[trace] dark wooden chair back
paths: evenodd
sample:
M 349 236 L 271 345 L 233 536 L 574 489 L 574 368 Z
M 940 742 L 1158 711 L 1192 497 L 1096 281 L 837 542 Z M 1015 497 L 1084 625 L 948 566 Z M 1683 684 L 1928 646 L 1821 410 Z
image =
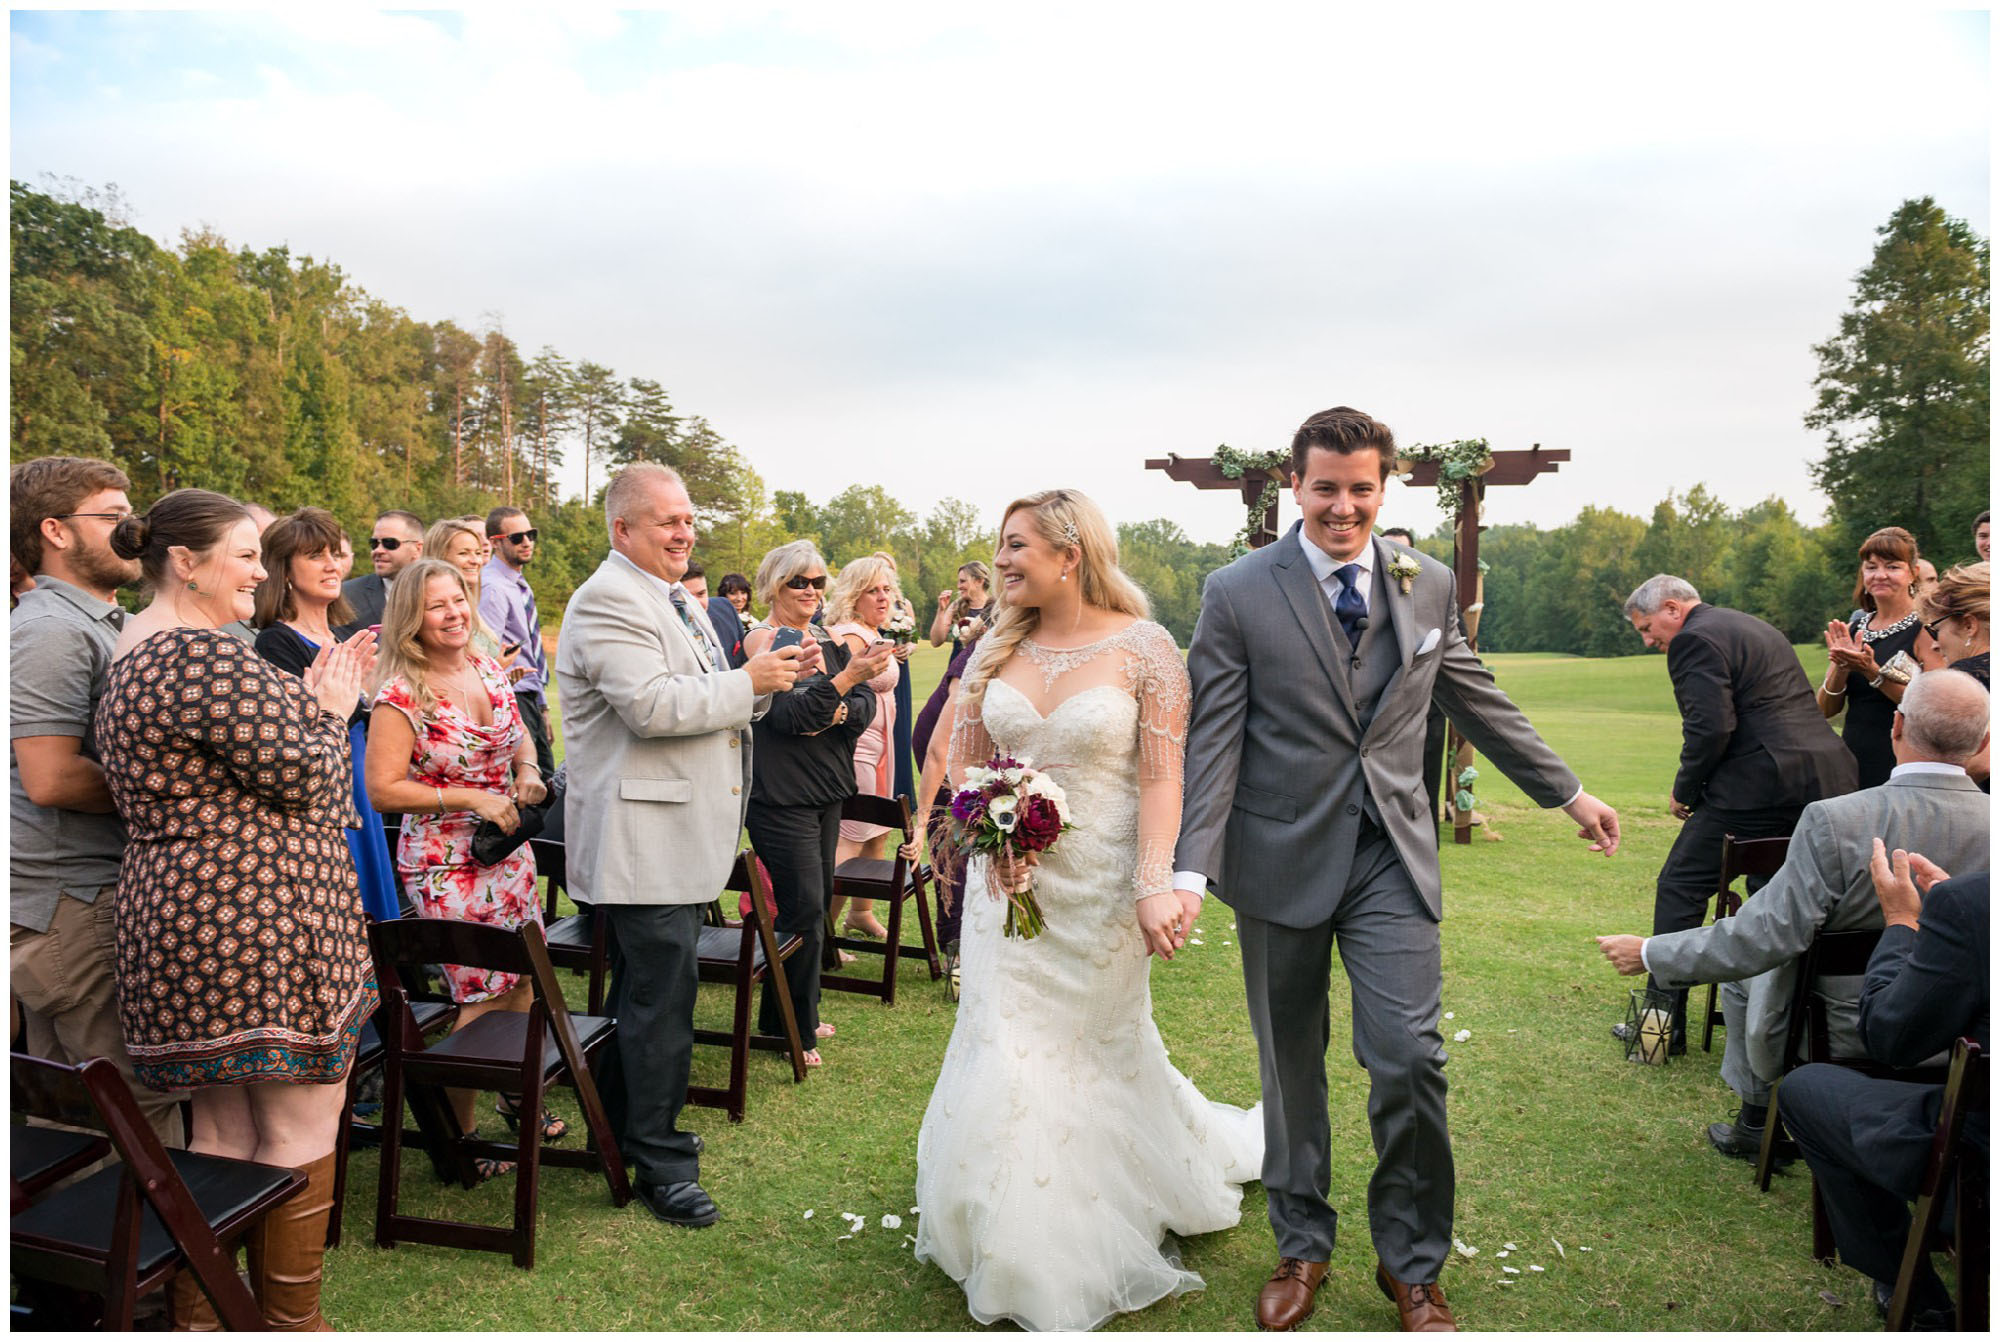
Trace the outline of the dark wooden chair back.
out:
M 508 1253 L 523 1268 L 533 1267 L 540 1165 L 545 1162 L 602 1171 L 616 1206 L 623 1206 L 632 1196 L 625 1169 L 587 1060 L 611 1041 L 614 1023 L 604 1018 L 572 1015 L 564 1004 L 538 923 L 511 929 L 447 919 L 403 919 L 371 925 L 369 935 L 383 1000 L 384 1116 L 376 1243 L 385 1248 L 403 1240 Z M 448 1114 L 442 1090 L 454 1086 L 507 1091 L 521 1096 L 518 1140 L 512 1145 L 464 1137 L 448 1124 L 432 1162 L 451 1169 L 468 1188 L 477 1181 L 474 1158 L 487 1155 L 517 1162 L 514 1222 L 504 1227 L 407 1216 L 398 1211 L 403 1105 L 406 1090 L 419 1113 Z M 456 964 L 521 975 L 532 987 L 528 1011 L 488 1011 L 442 1041 L 427 1042 L 413 1009 L 425 964 Z M 550 1083 L 574 1088 L 591 1142 L 584 1152 L 544 1149 L 537 1119 Z M 419 1117 L 420 1131 L 438 1131 Z
M 1782 866 L 1789 848 L 1789 837 L 1745 839 L 1725 833 L 1713 913 L 1714 922 L 1738 913 L 1747 894 L 1738 894 L 1734 887 L 1738 879 L 1773 876 Z M 1707 988 L 1707 1003 L 1703 1022 L 1702 1047 L 1705 1052 L 1711 1051 L 1715 1027 L 1723 1023 L 1723 1016 L 1717 1006 L 1718 986 L 1712 983 Z
M 304 1188 L 305 1176 L 294 1170 L 165 1148 L 140 1113 L 127 1084 L 110 1061 L 97 1057 L 75 1067 L 16 1053 L 12 1057 L 16 1100 L 32 1116 L 102 1129 L 119 1163 L 16 1207 L 12 1217 L 12 1269 L 17 1279 L 40 1281 L 102 1296 L 104 1326 L 130 1332 L 136 1298 L 162 1286 L 178 1269 L 192 1270 L 225 1326 L 235 1331 L 264 1328 L 261 1311 L 219 1245 L 247 1229 L 271 1209 Z
M 608 980 L 610 951 L 608 919 L 602 909 L 578 902 L 575 914 L 559 915 L 558 895 L 568 893 L 565 843 L 561 840 L 541 837 L 529 841 L 539 875 L 546 877 L 544 912 L 544 936 L 550 958 L 555 967 L 588 976 L 588 1014 L 597 1015 L 603 1012 Z
M 693 1033 L 696 1043 L 724 1046 L 730 1050 L 730 1075 L 726 1087 L 689 1086 L 687 1102 L 726 1110 L 732 1122 L 742 1122 L 747 1106 L 747 1062 L 751 1049 L 784 1051 L 790 1059 L 795 1084 L 806 1076 L 805 1051 L 809 1047 L 802 1038 L 789 993 L 785 967 L 801 943 L 797 937 L 780 938 L 774 928 L 776 903 L 764 864 L 748 849 L 740 851 L 724 888 L 724 896 L 708 908 L 698 939 L 698 967 L 702 981 L 731 984 L 734 993 L 731 1028 L 726 1031 L 698 1028 Z M 753 1030 L 756 990 L 768 978 L 785 1032 L 779 1036 Z M 740 915 L 737 921 L 728 920 L 723 905 L 732 902 Z
M 1960 1037 L 1953 1050 L 1934 1137 L 1888 1315 L 1887 1331 L 1906 1331 L 1911 1325 L 1913 1288 L 1920 1265 L 1929 1252 L 1947 1202 L 1956 1201 L 1952 1248 L 1957 1258 L 1956 1328 L 1963 1333 L 1988 1331 L 1990 1238 L 1988 1174 L 1984 1161 L 1964 1159 L 1965 1120 L 1970 1113 L 1990 1113 L 1989 1056 L 1974 1040 Z
M 881 941 L 844 935 L 828 916 L 826 943 L 831 950 L 883 956 L 883 969 L 879 979 L 848 974 L 822 973 L 822 990 L 851 992 L 877 997 L 886 1005 L 894 1005 L 898 961 L 904 952 L 924 955 L 933 981 L 943 976 L 927 893 L 933 875 L 927 866 L 912 867 L 899 850 L 915 836 L 914 823 L 908 799 L 857 794 L 843 800 L 841 819 L 888 827 L 901 835 L 889 858 L 852 858 L 837 865 L 834 875 L 835 897 L 878 900 L 887 905 L 886 937 Z M 913 898 L 918 916 L 920 944 L 906 946 L 901 943 L 904 901 Z

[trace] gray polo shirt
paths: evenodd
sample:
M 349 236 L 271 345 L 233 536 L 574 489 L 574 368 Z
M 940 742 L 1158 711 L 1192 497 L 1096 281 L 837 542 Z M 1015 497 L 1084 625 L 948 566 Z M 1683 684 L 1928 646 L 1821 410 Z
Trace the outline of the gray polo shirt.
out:
M 92 721 L 96 705 L 105 690 L 114 645 L 126 615 L 122 609 L 61 580 L 38 574 L 36 588 L 24 593 L 11 616 L 10 737 L 79 736 L 85 756 L 96 758 Z M 10 745 L 11 923 L 39 932 L 47 930 L 62 895 L 93 903 L 99 890 L 117 882 L 127 836 L 116 813 L 97 814 L 42 807 L 30 801 L 22 784 L 18 761 Z

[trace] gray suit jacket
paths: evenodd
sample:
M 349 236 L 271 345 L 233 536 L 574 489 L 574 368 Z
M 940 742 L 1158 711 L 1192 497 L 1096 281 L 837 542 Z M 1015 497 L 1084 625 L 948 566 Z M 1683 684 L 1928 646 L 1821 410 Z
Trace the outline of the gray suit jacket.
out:
M 1984 870 L 1989 865 L 1989 800 L 1966 775 L 1919 773 L 1893 778 L 1881 786 L 1813 803 L 1804 810 L 1791 838 L 1785 863 L 1768 884 L 1745 901 L 1739 914 L 1708 926 L 1651 937 L 1644 953 L 1653 977 L 1670 987 L 1749 979 L 1746 1056 L 1755 1074 L 1768 1081 L 1779 1076 L 1798 959 L 1818 932 L 1882 927 L 1882 916 L 1868 868 L 1873 838 L 1882 837 L 1886 846 L 1919 852 L 1954 875 Z M 1830 1044 L 1839 1055 L 1863 1055 L 1858 1018 L 1861 978 L 1826 979 L 1819 990 L 1829 1005 Z
M 344 637 L 346 633 L 381 623 L 386 600 L 386 580 L 371 572 L 346 580 L 343 584 L 342 593 L 354 613 L 354 618 L 334 633 Z
M 1209 575 L 1187 662 L 1195 696 L 1186 758 L 1183 818 L 1174 869 L 1208 875 L 1224 901 L 1251 916 L 1288 926 L 1309 927 L 1329 918 L 1343 895 L 1361 824 L 1364 789 L 1432 916 L 1442 918 L 1442 892 L 1434 823 L 1429 819 L 1422 767 L 1425 721 L 1433 696 L 1476 747 L 1543 807 L 1566 804 L 1578 789 L 1577 779 L 1541 739 L 1468 648 L 1457 620 L 1455 578 L 1444 564 L 1376 539 L 1369 618 L 1391 620 L 1400 663 L 1367 722 L 1360 721 L 1329 604 L 1300 549 L 1297 524 L 1284 538 Z M 1421 567 L 1406 595 L 1387 567 L 1398 554 L 1412 555 Z
M 697 643 L 658 586 L 613 554 L 573 595 L 565 612 L 556 660 L 568 772 L 565 812 L 569 883 L 577 898 L 591 903 L 655 905 L 703 903 L 717 898 L 734 860 L 748 791 L 751 747 L 749 723 L 769 702 L 754 697 L 748 670 L 704 671 Z

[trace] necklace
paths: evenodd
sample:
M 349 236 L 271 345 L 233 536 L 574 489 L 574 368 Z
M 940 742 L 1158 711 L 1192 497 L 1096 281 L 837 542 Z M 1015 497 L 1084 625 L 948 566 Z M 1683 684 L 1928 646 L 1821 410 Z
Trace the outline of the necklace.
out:
M 1043 677 L 1045 694 L 1052 691 L 1055 681 L 1063 675 L 1091 662 L 1102 649 L 1120 639 L 1128 630 L 1122 630 L 1099 640 L 1074 648 L 1053 649 L 1044 647 L 1031 638 L 1024 638 L 1019 646 L 1030 662 L 1037 667 Z
M 1871 644 L 1899 633 L 1915 624 L 1918 619 L 1918 612 L 1914 610 L 1893 624 L 1879 630 L 1869 629 L 1864 620 L 1858 632 L 1863 641 Z

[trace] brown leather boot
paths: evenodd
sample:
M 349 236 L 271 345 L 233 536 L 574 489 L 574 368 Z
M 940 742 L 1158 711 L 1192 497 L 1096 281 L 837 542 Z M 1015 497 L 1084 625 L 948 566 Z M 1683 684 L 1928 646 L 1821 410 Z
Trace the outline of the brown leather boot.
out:
M 1383 1265 L 1377 1262 L 1377 1286 L 1397 1305 L 1400 1331 L 1458 1331 L 1455 1319 L 1437 1283 L 1404 1283 L 1389 1275 Z
M 319 1311 L 325 1241 L 332 1204 L 336 1154 L 332 1152 L 301 1168 L 308 1180 L 300 1194 L 272 1209 L 246 1238 L 248 1263 L 252 1286 L 268 1328 L 279 1331 L 331 1331 Z
M 1290 1331 L 1310 1316 L 1314 1307 L 1314 1298 L 1327 1272 L 1328 1264 L 1284 1257 L 1261 1291 L 1257 1302 L 1256 1319 L 1259 1328 L 1268 1331 Z
M 170 1286 L 172 1330 L 176 1332 L 193 1331 L 222 1331 L 217 1311 L 193 1271 L 184 1268 L 174 1276 Z

